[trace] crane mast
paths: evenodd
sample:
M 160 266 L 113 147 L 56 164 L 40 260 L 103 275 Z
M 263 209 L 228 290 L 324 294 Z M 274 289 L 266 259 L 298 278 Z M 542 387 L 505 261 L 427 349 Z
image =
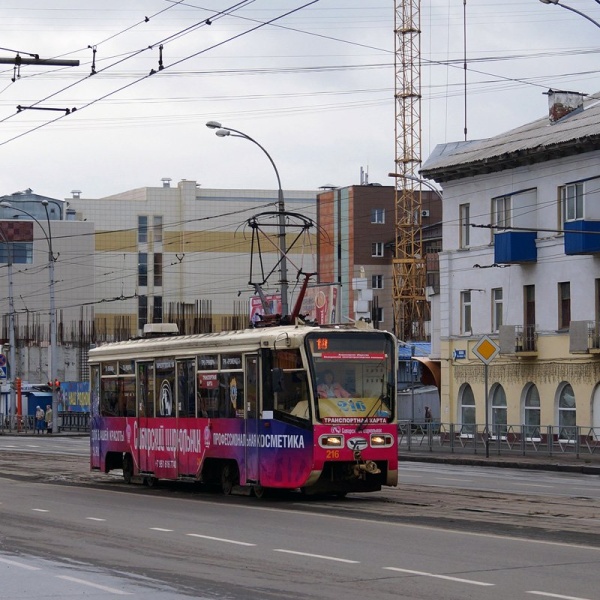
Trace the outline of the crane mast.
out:
M 394 21 L 395 41 L 395 235 L 395 255 L 393 261 L 393 293 L 395 332 L 400 339 L 413 341 L 425 339 L 424 323 L 427 307 L 425 292 L 425 262 L 423 251 L 421 227 L 422 205 L 420 180 L 418 172 L 421 162 L 421 127 L 420 114 L 421 104 L 420 57 L 420 0 L 395 0 L 395 17 Z

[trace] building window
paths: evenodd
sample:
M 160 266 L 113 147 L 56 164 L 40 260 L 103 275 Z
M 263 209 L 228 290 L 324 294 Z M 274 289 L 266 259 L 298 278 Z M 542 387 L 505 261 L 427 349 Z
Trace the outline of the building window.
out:
M 465 384 L 460 397 L 460 423 L 461 427 L 460 432 L 461 435 L 473 436 L 476 432 L 476 411 L 474 395 L 471 387 L 469 384 Z
M 152 323 L 162 323 L 163 319 L 163 300 L 162 296 L 153 296 L 153 316 Z
M 163 264 L 163 254 L 155 253 L 153 257 L 153 270 L 154 286 L 162 286 Z
M 33 242 L 11 242 L 8 244 L 0 241 L 0 263 L 10 264 L 10 257 L 9 253 L 12 249 L 12 264 L 33 264 Z
M 576 402 L 573 390 L 571 384 L 565 384 L 562 388 L 559 396 L 558 407 L 558 416 L 559 438 L 565 440 L 575 440 L 576 436 Z
M 503 292 L 502 288 L 496 288 L 492 290 L 492 332 L 498 332 L 503 323 Z
M 492 416 L 491 414 L 492 429 L 491 434 L 495 437 L 505 437 L 507 433 L 507 403 L 505 389 L 499 384 L 494 387 L 492 392 L 491 403 Z
M 385 222 L 385 209 L 379 209 L 373 208 L 375 209 L 371 209 L 371 223 L 374 224 L 384 224 Z
M 560 330 L 569 329 L 571 317 L 570 312 L 570 282 L 558 282 L 559 305 L 558 324 Z
M 502 196 L 504 197 L 492 198 L 492 226 L 499 228 L 510 228 L 512 225 L 512 196 Z
M 148 285 L 148 257 L 147 253 L 141 252 L 138 255 L 138 286 L 142 287 Z
M 138 329 L 142 331 L 144 326 L 148 321 L 147 315 L 148 303 L 147 296 L 141 294 L 138 298 Z
M 527 327 L 534 327 L 536 318 L 535 303 L 535 285 L 525 285 L 524 288 L 524 304 L 525 302 L 524 311 L 524 325 Z
M 155 243 L 162 242 L 163 226 L 163 220 L 162 216 L 158 216 L 154 215 L 153 218 L 153 239 Z
M 372 319 L 374 323 L 383 323 L 384 321 L 384 310 L 382 307 L 376 306 L 372 308 Z
M 384 284 L 383 275 L 372 275 L 372 286 L 371 284 L 372 289 L 382 289 L 384 288 Z
M 527 440 L 537 440 L 541 439 L 540 422 L 540 400 L 538 388 L 532 383 L 526 391 L 524 406 L 524 434 Z
M 372 243 L 372 257 L 383 257 L 384 255 L 384 246 L 383 242 L 375 242 L 377 243 Z
M 471 314 L 471 291 L 462 291 L 461 294 L 461 333 L 465 334 L 472 332 Z
M 459 206 L 459 248 L 465 248 L 469 247 L 470 243 L 470 204 L 463 204 Z
M 139 215 L 138 218 L 138 243 L 147 243 L 148 239 L 148 217 Z
M 584 192 L 583 187 L 583 183 L 564 185 L 561 189 L 561 195 L 562 213 L 564 222 L 573 221 L 579 219 L 583 219 L 584 215 L 584 207 L 583 196 Z

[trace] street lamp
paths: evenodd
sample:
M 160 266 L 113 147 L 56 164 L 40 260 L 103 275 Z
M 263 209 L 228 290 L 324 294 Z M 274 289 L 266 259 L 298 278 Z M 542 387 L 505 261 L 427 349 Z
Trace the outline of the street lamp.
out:
M 57 358 L 56 347 L 56 320 L 54 266 L 56 259 L 54 255 L 52 245 L 51 228 L 48 210 L 48 200 L 45 199 L 41 202 L 44 207 L 46 212 L 47 226 L 47 231 L 36 217 L 24 209 L 17 207 L 6 201 L 0 202 L 0 206 L 16 210 L 28 216 L 36 222 L 42 231 L 48 244 L 49 276 L 50 298 L 50 341 L 49 364 L 50 377 L 52 393 L 52 433 L 58 433 L 58 401 L 55 384 L 56 378 L 56 362 Z
M 220 123 L 215 121 L 210 121 L 205 124 L 210 129 L 215 129 L 215 132 L 218 137 L 226 137 L 231 135 L 233 137 L 240 137 L 249 140 L 259 147 L 266 155 L 274 169 L 276 175 L 278 186 L 279 237 L 279 248 L 281 256 L 280 266 L 281 280 L 282 317 L 287 316 L 289 312 L 288 307 L 288 292 L 286 247 L 285 228 L 285 207 L 281 181 L 278 170 L 272 158 L 265 148 L 258 142 L 248 135 L 240 131 L 224 126 Z
M 551 4 L 559 6 L 563 8 L 571 11 L 581 16 L 591 22 L 598 27 L 600 27 L 600 23 L 595 20 L 584 13 L 574 8 L 564 4 L 562 4 L 557 0 L 541 0 L 539 1 L 545 4 Z M 599 4 L 600 4 L 600 0 L 594 0 Z
M 430 183 L 426 180 L 415 176 L 405 174 L 393 173 L 389 173 L 388 176 L 393 177 L 411 180 L 417 182 L 426 186 L 438 196 L 441 201 L 443 201 L 443 197 L 440 191 L 436 188 Z M 539 1 L 545 1 L 541 0 Z
M 13 289 L 13 244 L 6 236 L 2 228 L 0 228 L 0 237 L 6 245 L 7 251 L 8 283 L 9 281 L 9 364 L 11 385 L 10 400 L 10 428 L 12 429 L 13 418 L 16 416 L 15 376 L 16 370 L 15 326 L 14 296 Z

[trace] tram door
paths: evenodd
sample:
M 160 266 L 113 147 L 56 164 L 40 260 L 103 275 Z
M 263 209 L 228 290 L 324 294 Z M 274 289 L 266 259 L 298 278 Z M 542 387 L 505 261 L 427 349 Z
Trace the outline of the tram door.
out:
M 244 392 L 244 423 L 246 443 L 245 450 L 246 478 L 246 483 L 259 483 L 259 449 L 258 436 L 259 414 L 259 382 L 258 355 L 245 355 L 244 372 L 245 379 Z
M 137 392 L 136 403 L 136 408 L 138 423 L 137 435 L 139 436 L 142 429 L 146 429 L 149 423 L 148 419 L 155 417 L 154 398 L 155 383 L 154 374 L 154 362 L 139 362 L 137 365 L 137 383 L 136 388 Z M 140 471 L 148 471 L 153 470 L 153 464 L 150 463 L 147 449 L 141 449 L 142 444 L 138 441 L 137 446 L 138 450 L 135 459 Z

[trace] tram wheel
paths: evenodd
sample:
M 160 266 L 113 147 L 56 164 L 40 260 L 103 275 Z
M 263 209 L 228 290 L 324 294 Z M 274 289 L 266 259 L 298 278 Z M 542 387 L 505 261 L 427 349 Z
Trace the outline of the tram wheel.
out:
M 252 489 L 253 493 L 256 498 L 261 499 L 265 498 L 268 494 L 268 490 L 264 487 L 260 485 L 254 485 Z
M 122 467 L 123 473 L 123 479 L 126 484 L 130 484 L 132 480 L 133 474 L 133 462 L 132 458 L 130 454 L 125 454 L 123 458 L 123 463 Z
M 230 495 L 232 492 L 234 487 L 239 484 L 239 472 L 236 464 L 230 462 L 226 462 L 223 466 L 221 470 L 221 487 L 223 495 Z

